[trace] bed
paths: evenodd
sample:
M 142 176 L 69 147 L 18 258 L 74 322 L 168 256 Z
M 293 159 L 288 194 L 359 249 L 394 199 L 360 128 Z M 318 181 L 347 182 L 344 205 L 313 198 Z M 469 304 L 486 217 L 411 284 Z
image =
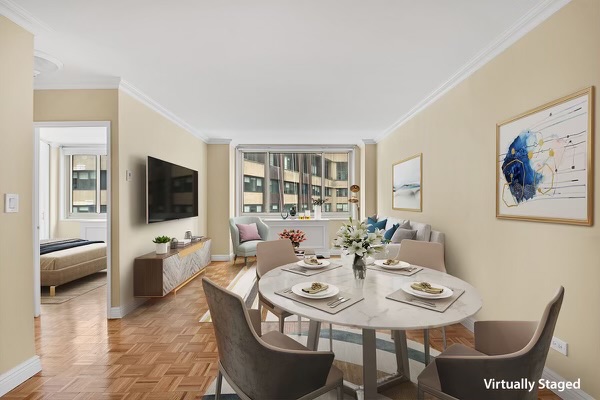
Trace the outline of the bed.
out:
M 106 243 L 99 241 L 92 241 L 81 239 L 49 239 L 40 241 L 40 250 L 41 286 L 50 286 L 50 297 L 55 295 L 56 286 L 64 284 L 97 272 L 107 268 Z

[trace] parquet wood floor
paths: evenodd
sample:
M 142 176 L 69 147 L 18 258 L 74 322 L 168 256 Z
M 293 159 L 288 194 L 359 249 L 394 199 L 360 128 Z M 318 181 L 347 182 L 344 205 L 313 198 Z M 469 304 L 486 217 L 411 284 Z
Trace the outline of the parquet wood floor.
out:
M 41 372 L 1 398 L 7 400 L 180 400 L 199 399 L 216 375 L 217 348 L 211 323 L 198 323 L 199 318 L 208 310 L 200 280 L 196 279 L 177 293 L 161 299 L 152 299 L 121 320 L 106 320 L 106 287 L 102 287 L 63 304 L 42 305 L 42 316 L 35 320 L 36 352 L 40 355 L 43 368 Z M 239 263 L 212 262 L 207 268 L 206 276 L 222 285 L 226 286 L 244 266 Z M 447 328 L 448 343 L 473 344 L 472 334 L 459 324 Z M 441 333 L 435 329 L 431 334 L 434 348 L 441 348 Z M 422 342 L 422 333 L 415 331 L 408 334 L 410 339 Z M 552 392 L 540 393 L 542 400 L 559 399 Z M 400 392 L 385 392 L 397 399 L 407 398 Z

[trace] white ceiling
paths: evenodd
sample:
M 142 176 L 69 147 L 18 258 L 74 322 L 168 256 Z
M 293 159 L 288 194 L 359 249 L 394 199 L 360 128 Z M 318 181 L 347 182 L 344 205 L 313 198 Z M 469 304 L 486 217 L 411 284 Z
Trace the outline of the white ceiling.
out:
M 110 0 L 95 1 L 67 0 L 0 0 L 21 14 L 36 31 L 35 48 L 59 59 L 65 65 L 61 71 L 36 77 L 36 88 L 114 87 L 123 78 L 130 90 L 148 98 L 200 137 L 212 139 L 229 138 L 238 143 L 354 143 L 362 139 L 377 139 L 432 99 L 450 87 L 563 5 L 569 0 L 253 0 L 206 1 Z

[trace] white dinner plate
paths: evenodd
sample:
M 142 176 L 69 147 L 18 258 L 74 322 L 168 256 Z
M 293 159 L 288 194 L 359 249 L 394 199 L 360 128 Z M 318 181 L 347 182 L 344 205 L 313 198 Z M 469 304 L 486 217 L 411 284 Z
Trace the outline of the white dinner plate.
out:
M 309 282 L 305 282 L 297 284 L 292 287 L 292 291 L 293 293 L 302 297 L 316 299 L 321 299 L 331 297 L 337 295 L 339 292 L 339 288 L 334 285 L 325 283 L 329 287 L 324 291 L 322 291 L 315 294 L 310 294 L 302 291 L 303 288 L 307 288 L 311 286 L 314 281 Z
M 326 260 L 320 259 L 322 260 L 317 260 L 321 263 L 318 265 L 308 264 L 303 261 L 305 260 L 298 261 L 297 264 L 298 265 L 305 268 L 310 269 L 319 269 L 324 267 L 330 265 L 330 262 Z
M 453 291 L 450 289 L 442 285 L 430 283 L 432 287 L 437 288 L 442 288 L 443 292 L 439 294 L 431 294 L 416 290 L 412 289 L 411 285 L 416 282 L 407 282 L 400 288 L 407 293 L 418 297 L 430 299 L 440 299 L 447 298 L 453 295 Z
M 399 270 L 409 268 L 412 266 L 408 263 L 403 261 L 399 261 L 397 264 L 393 265 L 387 265 L 384 263 L 388 260 L 376 260 L 375 259 L 374 264 L 379 266 L 385 269 L 394 270 Z

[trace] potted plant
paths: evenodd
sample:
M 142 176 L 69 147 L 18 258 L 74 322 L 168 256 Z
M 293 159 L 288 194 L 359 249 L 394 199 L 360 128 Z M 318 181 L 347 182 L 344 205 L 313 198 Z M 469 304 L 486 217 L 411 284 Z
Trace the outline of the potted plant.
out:
M 384 230 L 376 230 L 372 233 L 368 232 L 366 223 L 349 218 L 349 222 L 343 224 L 336 234 L 336 238 L 334 241 L 334 247 L 346 249 L 350 255 L 354 255 L 353 268 L 355 278 L 360 279 L 365 279 L 366 273 L 366 266 L 365 257 L 379 251 L 379 247 L 382 243 Z
M 157 236 L 153 241 L 156 245 L 156 254 L 159 255 L 168 253 L 170 244 L 171 238 L 167 236 Z
M 323 204 L 329 200 L 327 199 L 319 198 L 317 199 L 313 199 L 312 201 L 313 205 L 313 209 L 315 213 L 315 219 L 321 219 L 321 215 L 322 207 Z

